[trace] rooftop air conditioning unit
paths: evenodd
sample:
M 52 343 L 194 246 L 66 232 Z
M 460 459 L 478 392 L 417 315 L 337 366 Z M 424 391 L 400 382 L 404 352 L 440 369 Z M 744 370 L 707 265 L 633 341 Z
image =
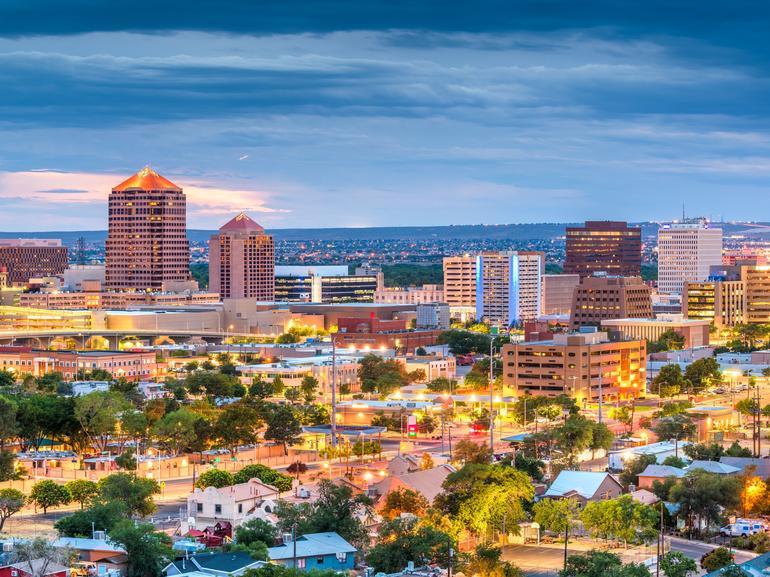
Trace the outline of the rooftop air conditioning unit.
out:
M 93 534 L 93 539 L 98 540 L 105 540 L 106 538 L 106 532 L 104 531 L 94 531 Z

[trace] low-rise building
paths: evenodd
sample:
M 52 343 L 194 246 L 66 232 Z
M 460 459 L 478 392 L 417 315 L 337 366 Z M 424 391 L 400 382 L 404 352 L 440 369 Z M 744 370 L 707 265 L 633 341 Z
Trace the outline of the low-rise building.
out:
M 426 376 L 426 382 L 430 382 L 438 378 L 444 378 L 450 380 L 456 379 L 456 360 L 454 356 L 438 357 L 425 357 L 416 357 L 405 359 L 399 358 L 405 362 L 408 373 L 419 369 L 424 371 Z
M 264 561 L 254 559 L 249 553 L 240 551 L 219 552 L 212 551 L 208 552 L 202 552 L 176 560 L 163 568 L 164 575 L 172 577 L 181 575 L 191 577 L 202 577 L 206 576 L 217 577 L 238 577 L 251 569 L 257 569 L 266 565 Z
M 377 498 L 376 507 L 379 511 L 384 507 L 387 496 L 390 492 L 406 489 L 422 495 L 430 504 L 442 490 L 442 484 L 450 474 L 456 471 L 452 465 L 444 464 L 428 469 L 419 469 L 397 474 L 392 474 L 373 484 L 369 488 L 369 494 Z
M 287 358 L 279 362 L 248 365 L 241 365 L 236 368 L 244 385 L 249 386 L 255 379 L 270 382 L 279 377 L 287 387 L 299 387 L 305 377 L 311 376 L 317 379 L 319 384 L 319 392 L 322 396 L 326 397 L 334 378 L 334 366 L 331 355 L 322 355 L 306 358 Z M 338 385 L 346 385 L 352 391 L 359 389 L 358 370 L 360 366 L 355 358 L 347 356 L 338 355 L 336 359 L 336 376 Z
M 668 478 L 680 478 L 687 474 L 685 470 L 677 467 L 659 464 L 649 464 L 638 476 L 638 488 L 643 489 L 652 489 L 655 482 L 663 482 Z
M 431 284 L 427 284 L 420 287 L 382 287 L 375 292 L 374 303 L 393 304 L 407 304 L 411 305 L 443 302 L 444 298 L 444 294 L 443 285 Z
M 666 331 L 672 331 L 682 336 L 685 342 L 683 347 L 687 348 L 709 346 L 710 321 L 703 319 L 686 319 L 681 315 L 661 315 L 657 318 L 632 318 L 606 319 L 601 321 L 601 325 L 604 330 L 618 332 L 624 339 L 642 339 L 652 342 L 657 341 Z
M 251 518 L 263 518 L 272 511 L 280 493 L 275 487 L 263 483 L 257 479 L 252 479 L 247 482 L 221 488 L 209 487 L 203 489 L 197 488 L 187 498 L 188 518 L 194 518 L 194 528 L 201 530 L 218 522 L 228 522 L 234 527 Z
M 437 302 L 421 304 L 416 305 L 416 327 L 419 329 L 431 329 L 448 330 L 450 326 L 450 309 L 448 304 Z
M 79 379 L 83 374 L 99 370 L 108 371 L 115 379 L 124 378 L 130 381 L 148 380 L 158 376 L 159 366 L 154 352 L 94 351 L 39 350 L 28 347 L 0 347 L 0 370 L 6 370 L 19 374 L 29 374 L 37 376 L 59 371 L 67 381 Z
M 268 557 L 270 561 L 288 567 L 293 567 L 296 558 L 296 569 L 305 571 L 314 570 L 333 570 L 342 572 L 354 569 L 357 549 L 335 532 L 325 532 L 298 536 L 294 542 L 289 534 L 284 535 L 284 542 L 279 546 L 268 548 Z
M 576 499 L 581 507 L 590 502 L 613 499 L 623 494 L 623 487 L 617 479 L 608 473 L 603 472 L 562 470 L 543 495 L 544 498 L 569 498 Z

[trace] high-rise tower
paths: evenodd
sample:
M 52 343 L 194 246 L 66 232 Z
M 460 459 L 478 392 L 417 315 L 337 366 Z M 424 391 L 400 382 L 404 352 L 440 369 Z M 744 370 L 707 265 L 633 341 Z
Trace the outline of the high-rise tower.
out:
M 105 283 L 108 290 L 130 290 L 153 291 L 176 290 L 190 284 L 190 273 L 189 266 L 190 254 L 186 231 L 186 198 L 181 188 L 149 168 L 145 168 L 112 189 L 109 199 L 109 230 L 106 245 L 106 272 Z

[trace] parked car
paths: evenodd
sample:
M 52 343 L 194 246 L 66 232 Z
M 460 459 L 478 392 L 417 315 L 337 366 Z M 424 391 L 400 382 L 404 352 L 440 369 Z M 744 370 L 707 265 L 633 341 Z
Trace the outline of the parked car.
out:
M 753 535 L 767 531 L 768 527 L 764 521 L 755 519 L 738 519 L 736 522 L 721 528 L 720 529 L 720 534 L 726 536 L 732 537 Z

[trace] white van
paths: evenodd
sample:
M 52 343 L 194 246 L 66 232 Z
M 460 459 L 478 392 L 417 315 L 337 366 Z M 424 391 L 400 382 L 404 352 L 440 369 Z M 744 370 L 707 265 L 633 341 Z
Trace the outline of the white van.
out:
M 767 531 L 768 527 L 764 521 L 757 519 L 737 519 L 735 523 L 725 526 L 720 529 L 720 534 L 726 536 L 734 537 L 741 536 L 748 536 Z

